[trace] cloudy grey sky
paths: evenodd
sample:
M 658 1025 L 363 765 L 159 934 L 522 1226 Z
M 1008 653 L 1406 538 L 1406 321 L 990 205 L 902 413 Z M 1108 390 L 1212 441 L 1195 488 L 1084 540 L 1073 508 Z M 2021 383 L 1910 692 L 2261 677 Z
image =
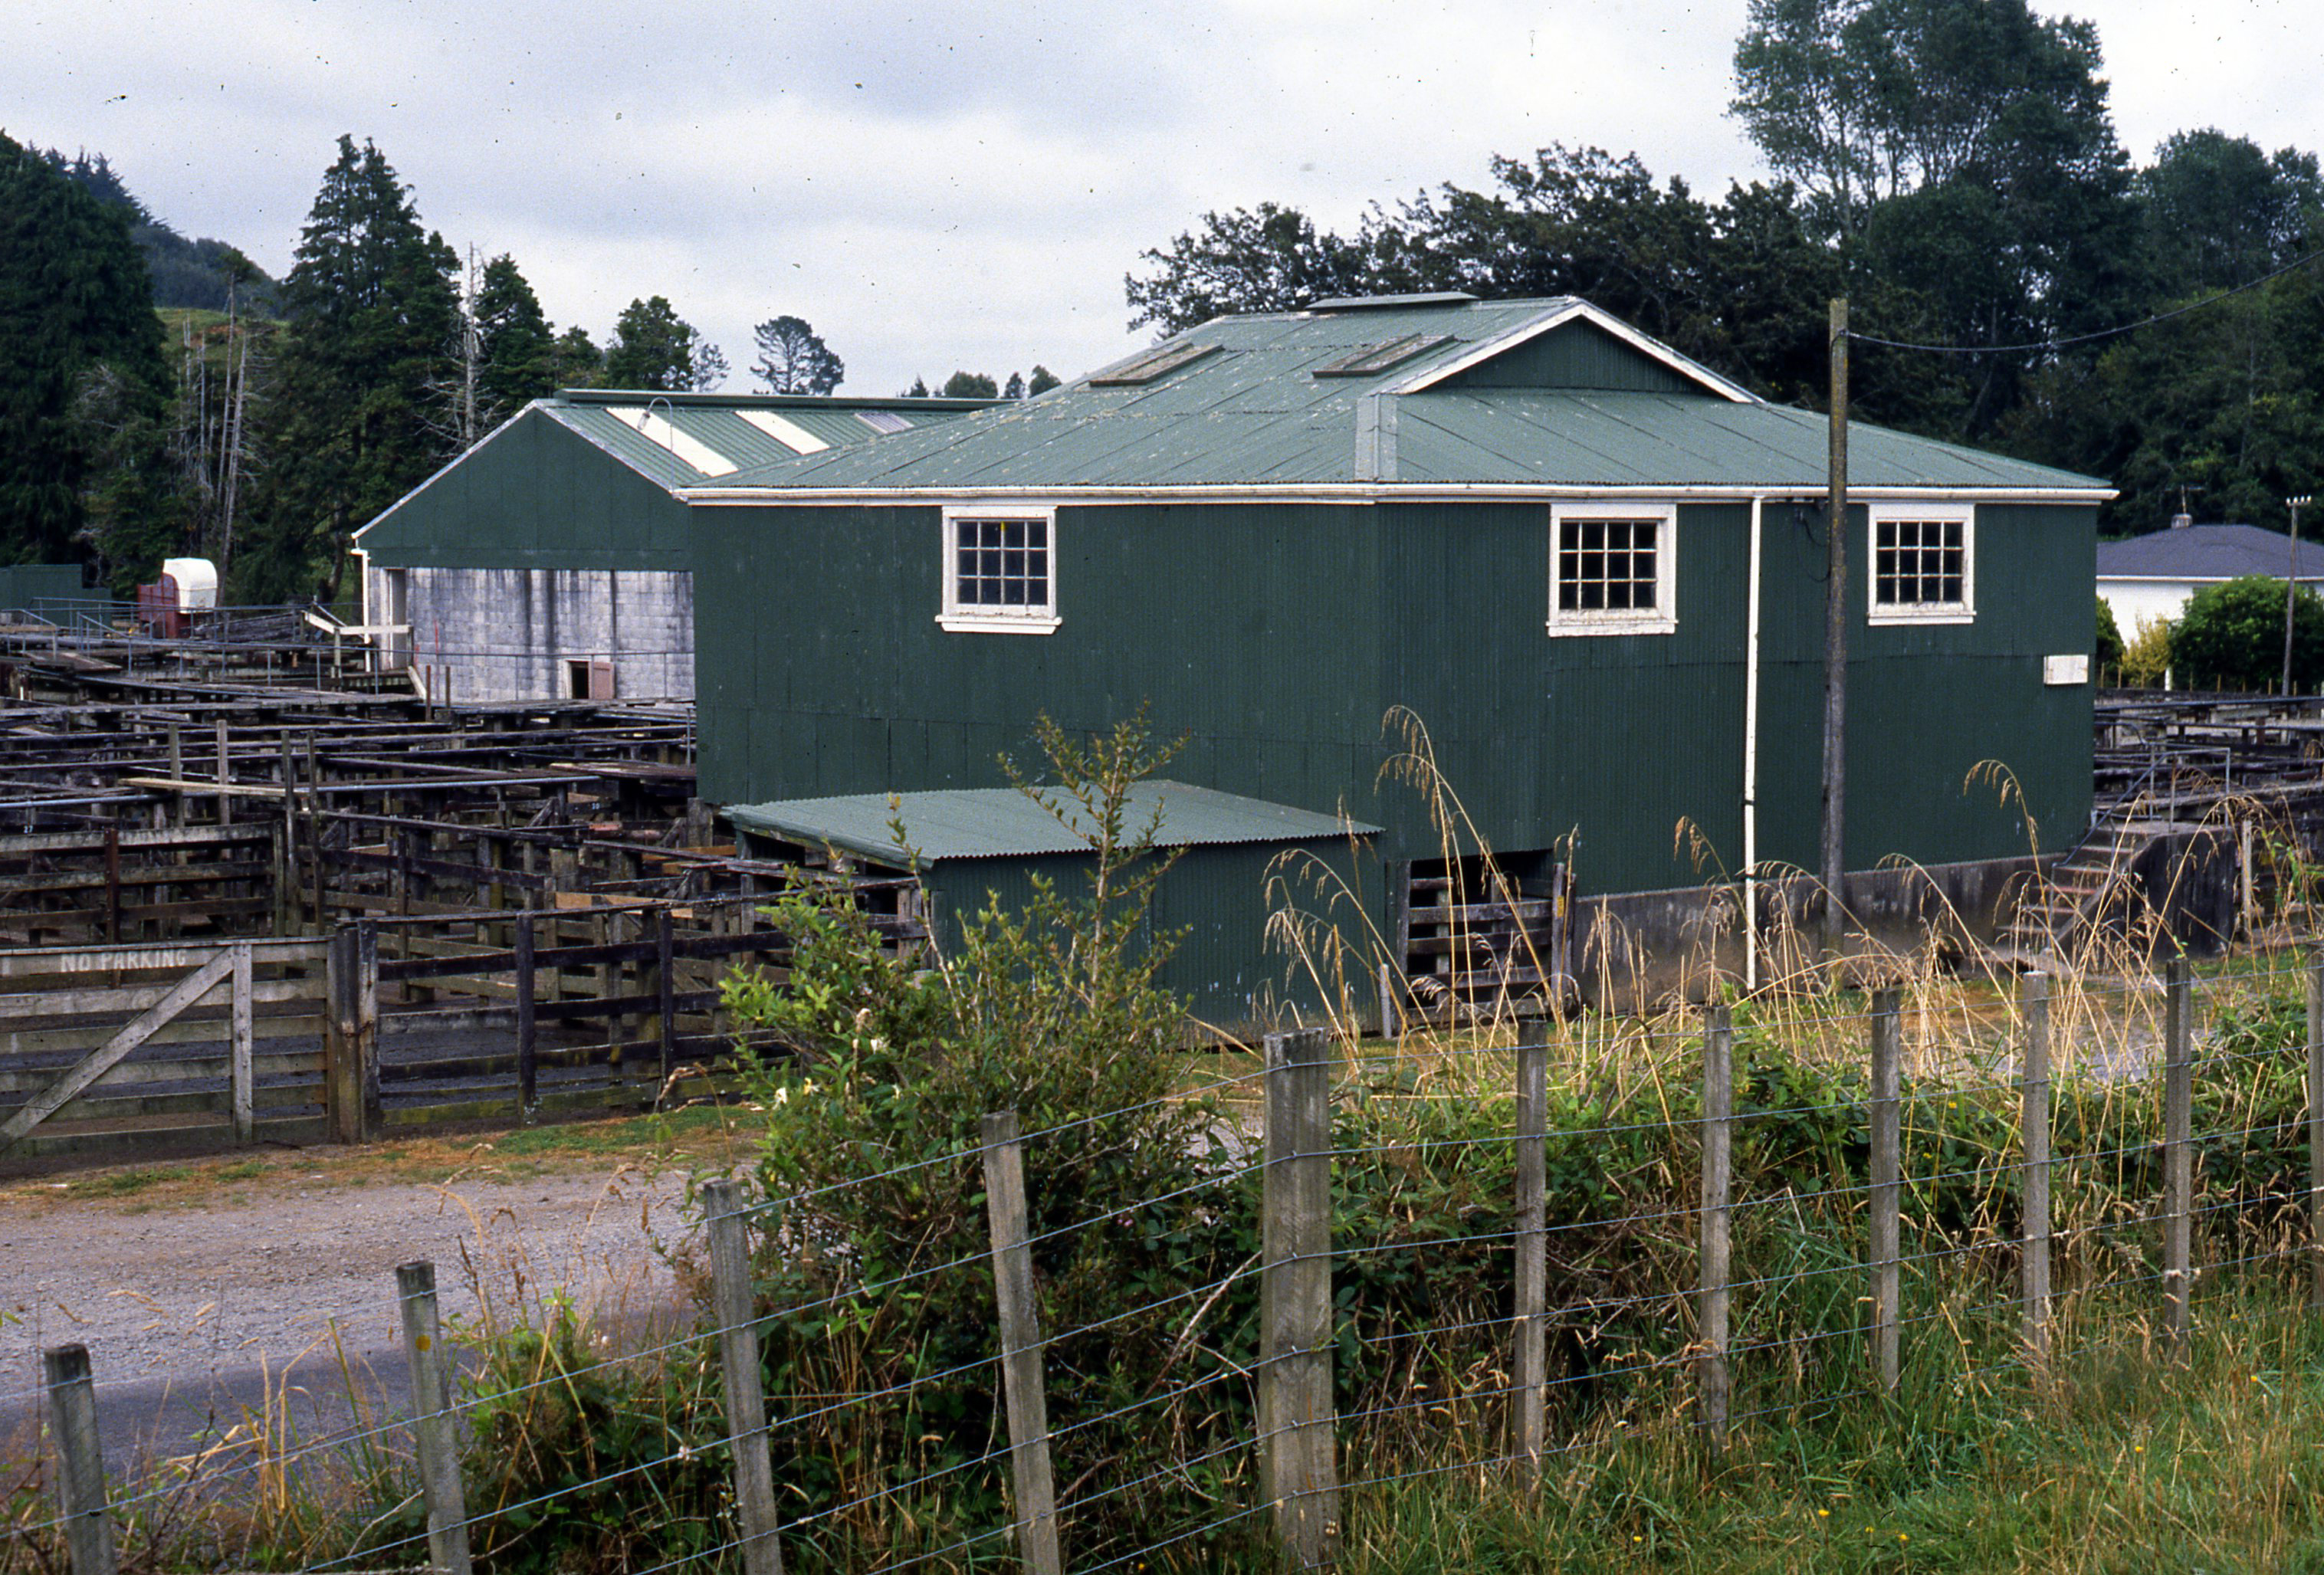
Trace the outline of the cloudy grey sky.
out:
M 1142 0 L 1133 5 L 872 0 L 810 5 L 685 0 L 0 0 L 0 127 L 20 141 L 106 152 L 146 203 L 184 233 L 228 238 L 279 275 L 341 131 L 375 140 L 416 193 L 422 216 L 456 246 L 513 253 L 559 326 L 578 321 L 600 339 L 630 298 L 659 291 L 726 350 L 743 387 L 751 323 L 783 312 L 807 318 L 847 363 L 847 391 L 880 395 L 954 369 L 1085 371 L 1130 345 L 1122 273 L 1208 209 L 1281 199 L 1346 226 L 1365 207 L 1446 180 L 1482 183 L 1489 156 L 1564 140 L 1629 152 L 1712 194 L 1757 166 L 1725 106 L 1729 53 L 1746 0 L 1480 0 L 1369 5 L 1319 0 Z M 2274 147 L 2324 145 L 2324 26 L 2313 0 L 2087 0 L 2070 8 L 2101 29 L 2122 139 L 2142 159 L 2172 130 L 2213 124 Z

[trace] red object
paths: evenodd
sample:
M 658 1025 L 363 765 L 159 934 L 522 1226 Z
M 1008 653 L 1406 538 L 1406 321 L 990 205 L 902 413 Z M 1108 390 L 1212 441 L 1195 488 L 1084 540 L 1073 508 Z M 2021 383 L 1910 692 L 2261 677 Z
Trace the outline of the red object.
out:
M 167 639 L 182 639 L 188 634 L 190 619 L 180 607 L 180 594 L 175 578 L 164 573 L 155 584 L 137 586 L 136 618 L 158 637 Z

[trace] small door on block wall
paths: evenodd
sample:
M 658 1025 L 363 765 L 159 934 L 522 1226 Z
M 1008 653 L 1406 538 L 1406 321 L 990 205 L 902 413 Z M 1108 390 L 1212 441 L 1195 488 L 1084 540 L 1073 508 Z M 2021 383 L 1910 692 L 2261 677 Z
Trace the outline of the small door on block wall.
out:
M 613 668 L 610 660 L 570 659 L 567 663 L 569 697 L 581 700 L 604 701 L 614 698 Z

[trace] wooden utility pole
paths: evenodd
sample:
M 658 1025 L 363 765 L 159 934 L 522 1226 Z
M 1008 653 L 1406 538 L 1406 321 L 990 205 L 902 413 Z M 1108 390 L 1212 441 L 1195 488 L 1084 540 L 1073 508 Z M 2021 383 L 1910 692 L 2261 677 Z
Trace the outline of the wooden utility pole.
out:
M 1847 584 L 1845 543 L 1847 523 L 1849 318 L 1845 297 L 1831 301 L 1829 343 L 1831 390 L 1828 468 L 1827 586 L 1820 871 L 1825 902 L 1821 937 L 1823 954 L 1837 962 L 1843 940 L 1845 732 L 1847 657 Z
M 2287 499 L 2290 519 L 2290 541 L 2281 694 L 2288 697 L 2292 693 L 2292 672 L 2295 605 L 2298 580 L 2298 532 L 2301 510 L 2313 501 L 2310 495 Z

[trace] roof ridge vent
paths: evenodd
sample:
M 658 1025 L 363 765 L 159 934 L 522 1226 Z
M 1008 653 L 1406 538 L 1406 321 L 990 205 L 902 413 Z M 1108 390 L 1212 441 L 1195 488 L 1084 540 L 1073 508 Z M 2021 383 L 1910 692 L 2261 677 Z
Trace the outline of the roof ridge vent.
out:
M 1480 299 L 1466 291 L 1443 291 L 1330 298 L 1314 302 L 1305 309 L 1316 312 L 1333 312 L 1425 306 L 1447 306 L 1474 303 Z

